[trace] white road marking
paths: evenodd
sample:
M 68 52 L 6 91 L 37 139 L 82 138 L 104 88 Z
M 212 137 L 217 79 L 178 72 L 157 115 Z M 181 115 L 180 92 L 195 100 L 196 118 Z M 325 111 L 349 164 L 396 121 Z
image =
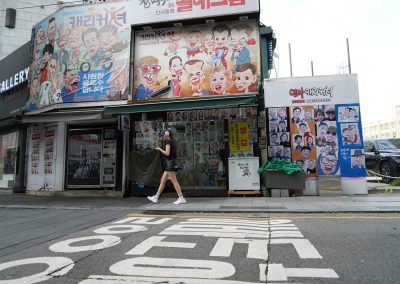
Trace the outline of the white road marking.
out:
M 290 277 L 313 278 L 340 278 L 333 269 L 325 268 L 286 268 L 281 264 L 268 264 L 268 270 L 267 281 L 287 281 L 289 276 Z
M 78 283 L 82 284 L 105 284 L 103 283 L 110 284 L 147 284 L 151 283 L 153 284 L 157 283 L 180 284 L 184 283 L 187 284 L 261 284 L 258 282 L 251 282 L 234 280 L 204 279 L 180 278 L 166 277 L 162 278 L 158 277 L 143 277 L 121 276 L 95 275 L 90 275 L 88 278 Z
M 153 236 L 143 241 L 135 247 L 126 253 L 126 255 L 142 255 L 149 251 L 152 247 L 161 247 L 180 248 L 194 248 L 196 244 L 197 243 L 177 242 L 163 242 L 163 240 L 167 237 L 165 236 Z
M 244 244 L 248 244 L 248 249 L 247 258 L 258 259 L 262 259 L 264 260 L 268 259 L 268 240 L 241 239 L 227 238 L 219 238 L 214 246 L 213 250 L 211 251 L 210 256 L 230 257 L 233 247 L 234 243 Z
M 64 257 L 38 257 L 34 258 L 30 258 L 17 260 L 4 263 L 0 263 L 0 271 L 10 268 L 30 264 L 45 264 L 49 266 L 46 270 L 36 274 L 20 278 L 3 280 L 0 280 L 0 283 L 14 284 L 25 283 L 36 283 L 48 280 L 55 276 L 59 276 L 64 275 L 70 271 L 74 267 L 74 263 L 71 259 Z
M 270 244 L 292 244 L 294 247 L 300 258 L 305 259 L 322 259 L 322 257 L 308 239 L 271 239 Z
M 159 225 L 164 223 L 172 219 L 173 218 L 162 218 L 158 220 L 154 221 L 150 221 L 156 219 L 155 217 L 129 217 L 115 222 L 112 224 L 120 224 L 129 223 L 133 224 L 150 225 Z
M 94 233 L 101 234 L 111 234 L 109 235 L 116 234 L 136 233 L 138 232 L 145 231 L 148 229 L 146 227 L 139 225 L 112 225 L 110 226 L 102 227 L 98 229 L 94 230 Z
M 70 239 L 56 243 L 50 246 L 49 249 L 54 252 L 71 253 L 86 251 L 98 250 L 106 248 L 111 247 L 120 243 L 121 241 L 120 237 L 111 235 L 95 235 L 97 236 L 92 236 Z M 83 246 L 72 246 L 72 244 L 83 241 L 90 241 L 93 240 L 101 240 L 101 242 L 96 244 Z
M 220 261 L 183 259 L 175 258 L 163 258 L 141 257 L 127 259 L 114 264 L 110 268 L 111 272 L 118 275 L 141 276 L 164 277 L 174 277 L 219 279 L 230 277 L 235 274 L 235 269 L 233 265 L 229 263 Z

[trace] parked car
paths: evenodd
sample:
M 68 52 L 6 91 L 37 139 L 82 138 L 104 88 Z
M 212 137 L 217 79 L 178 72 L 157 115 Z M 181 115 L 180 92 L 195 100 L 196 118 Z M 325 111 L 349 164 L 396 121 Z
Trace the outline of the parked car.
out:
M 380 139 L 364 140 L 364 148 L 366 164 L 366 168 L 371 171 L 384 175 L 382 178 L 383 182 L 388 183 L 393 179 L 389 177 L 400 177 L 400 138 L 388 138 L 386 139 Z

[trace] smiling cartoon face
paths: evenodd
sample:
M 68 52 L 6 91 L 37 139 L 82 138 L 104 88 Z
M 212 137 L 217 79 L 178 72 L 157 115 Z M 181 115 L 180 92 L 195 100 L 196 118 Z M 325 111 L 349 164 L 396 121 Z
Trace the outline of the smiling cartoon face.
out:
M 204 64 L 202 61 L 197 61 L 192 64 L 185 64 L 184 70 L 188 73 L 188 77 L 189 83 L 192 88 L 196 88 L 200 86 L 203 83 L 205 76 L 202 69 Z
M 234 50 L 241 51 L 245 45 L 248 39 L 248 36 L 245 30 L 244 29 L 239 31 L 234 29 L 233 29 L 231 33 L 231 40 L 232 46 Z
M 40 45 L 41 43 L 45 42 L 46 37 L 45 32 L 43 28 L 39 27 L 37 31 L 36 38 L 36 44 Z
M 70 32 L 68 39 L 67 46 L 70 49 L 79 49 L 82 45 L 81 33 L 80 31 L 76 29 L 72 29 Z
M 139 62 L 139 69 L 138 67 L 139 79 L 140 83 L 144 85 L 147 88 L 151 87 L 156 81 L 159 73 L 161 69 L 161 67 L 158 63 L 158 59 L 152 56 L 147 56 L 142 58 Z
M 98 36 L 95 32 L 90 32 L 84 36 L 84 43 L 86 47 L 90 54 L 95 54 L 98 50 L 100 48 L 100 44 Z
M 219 70 L 221 71 L 214 72 L 210 78 L 211 87 L 212 91 L 218 94 L 225 94 L 227 90 L 228 86 L 228 79 L 227 79 L 224 71 L 223 70 Z
M 322 172 L 326 175 L 330 175 L 335 173 L 337 170 L 338 160 L 336 156 L 332 154 L 327 154 L 322 156 L 321 157 L 321 168 Z
M 228 31 L 221 31 L 223 32 L 214 31 L 214 40 L 215 44 L 217 47 L 221 47 L 226 46 L 228 41 L 229 33 Z
M 235 84 L 239 92 L 240 91 L 244 91 L 248 90 L 249 87 L 256 82 L 257 78 L 252 72 L 251 69 L 248 69 L 242 72 L 237 72 L 236 75 Z
M 170 71 L 172 75 L 182 76 L 183 72 L 183 66 L 182 61 L 180 57 L 174 57 L 176 58 L 172 58 L 170 62 Z
M 187 47 L 191 49 L 195 49 L 196 47 L 200 46 L 201 39 L 201 35 L 200 31 L 193 31 L 189 33 L 185 36 L 185 38 Z

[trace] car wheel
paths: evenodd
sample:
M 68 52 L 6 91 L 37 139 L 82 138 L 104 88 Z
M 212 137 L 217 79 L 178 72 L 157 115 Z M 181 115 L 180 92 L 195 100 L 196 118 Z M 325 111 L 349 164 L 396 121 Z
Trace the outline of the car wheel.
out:
M 393 176 L 391 175 L 391 171 L 390 164 L 387 162 L 383 162 L 380 166 L 380 174 L 385 176 L 382 176 L 382 180 L 384 183 L 388 183 L 392 180 L 391 179 L 390 177 L 383 177 L 386 176 Z

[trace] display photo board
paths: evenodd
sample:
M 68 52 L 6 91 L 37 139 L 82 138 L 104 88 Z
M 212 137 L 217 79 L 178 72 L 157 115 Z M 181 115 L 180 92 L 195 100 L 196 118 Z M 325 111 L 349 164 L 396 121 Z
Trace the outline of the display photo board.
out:
M 302 168 L 307 177 L 326 176 L 362 177 L 366 175 L 365 166 L 365 156 L 363 150 L 363 143 L 360 107 L 359 102 L 357 76 L 353 74 L 343 75 L 275 79 L 264 80 L 265 96 L 265 101 L 267 108 L 267 129 L 269 133 L 268 142 L 268 159 L 284 159 L 296 163 Z

